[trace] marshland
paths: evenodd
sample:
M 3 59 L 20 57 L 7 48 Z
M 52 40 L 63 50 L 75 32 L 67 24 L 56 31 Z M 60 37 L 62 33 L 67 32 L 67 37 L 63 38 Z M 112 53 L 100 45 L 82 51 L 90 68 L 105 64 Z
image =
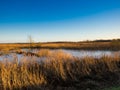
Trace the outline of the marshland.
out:
M 0 90 L 120 90 L 120 0 L 0 0 Z
M 114 40 L 93 41 L 75 42 L 62 42 L 40 43 L 23 43 L 15 44 L 17 43 L 7 44 L 0 44 L 0 49 L 1 47 L 0 54 L 0 90 L 56 90 L 104 90 L 106 88 L 116 87 L 120 85 L 120 42 L 119 38 Z

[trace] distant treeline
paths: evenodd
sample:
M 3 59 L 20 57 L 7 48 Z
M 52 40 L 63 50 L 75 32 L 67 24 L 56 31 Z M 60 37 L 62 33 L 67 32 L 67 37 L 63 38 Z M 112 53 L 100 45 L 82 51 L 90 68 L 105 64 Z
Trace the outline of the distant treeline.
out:
M 45 44 L 48 43 L 77 43 L 90 42 L 109 42 L 116 41 L 120 41 L 120 39 L 108 39 L 106 40 L 101 39 L 97 40 L 90 40 L 78 41 L 74 42 L 76 41 L 58 41 L 48 42 L 33 42 L 37 44 L 40 43 L 44 44 L 45 43 Z M 1 44 L 27 44 L 31 42 L 23 42 L 25 43 L 22 42 L 20 43 L 0 43 Z
M 34 42 L 30 43 L 31 42 L 27 43 L 4 43 L 0 44 L 0 50 L 4 49 L 6 50 L 20 48 L 32 48 L 30 49 L 34 48 L 38 48 L 51 49 L 69 49 L 84 50 L 120 50 L 120 39 L 113 39 L 111 40 L 96 40 L 92 41 L 86 40 L 88 41 L 73 42 L 63 41 L 65 42 L 36 42 L 38 43 Z
M 109 42 L 116 41 L 120 41 L 120 39 L 114 39 L 112 40 L 94 40 L 94 42 Z

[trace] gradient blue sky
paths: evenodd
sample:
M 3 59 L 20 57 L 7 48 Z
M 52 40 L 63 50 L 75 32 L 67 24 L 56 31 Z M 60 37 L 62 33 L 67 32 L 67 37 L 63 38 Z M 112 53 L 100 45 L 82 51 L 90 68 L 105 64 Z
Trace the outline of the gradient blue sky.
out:
M 36 42 L 57 41 L 75 41 L 88 40 L 103 39 L 107 39 L 120 38 L 120 0 L 0 0 L 0 41 L 1 43 L 10 42 L 27 42 L 28 36 L 31 35 Z

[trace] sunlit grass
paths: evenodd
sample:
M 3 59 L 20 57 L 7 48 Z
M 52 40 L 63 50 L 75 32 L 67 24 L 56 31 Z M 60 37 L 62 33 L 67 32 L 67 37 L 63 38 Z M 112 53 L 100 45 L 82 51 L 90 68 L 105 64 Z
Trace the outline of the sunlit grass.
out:
M 40 59 L 41 60 L 36 60 L 32 55 L 30 59 L 29 57 L 29 60 L 25 58 L 26 56 L 23 57 L 18 63 L 18 58 L 14 58 L 12 61 L 6 60 L 0 61 L 0 82 L 1 88 L 2 90 L 11 89 L 11 90 L 16 89 L 24 89 L 22 88 L 29 89 L 38 88 L 38 89 L 47 87 L 51 88 L 52 87 L 68 87 L 80 88 L 81 90 L 85 90 L 88 88 L 92 89 L 97 87 L 100 88 L 100 87 L 103 88 L 105 87 L 101 85 L 112 85 L 119 80 L 119 76 L 117 75 L 120 71 L 120 58 L 119 54 L 116 54 L 112 56 L 104 56 L 100 58 L 88 57 L 80 58 L 76 58 L 69 54 L 64 52 L 61 50 L 55 51 L 51 51 L 47 49 L 43 50 L 43 49 L 36 53 L 39 57 L 46 57 L 44 61 Z M 18 50 L 19 52 L 22 50 Z
M 120 40 L 118 39 L 114 39 L 116 40 L 112 40 L 104 41 L 105 40 L 101 41 L 103 40 L 94 41 L 90 41 L 76 42 L 58 42 L 44 43 L 30 43 L 32 44 L 28 43 L 20 43 L 16 44 L 18 43 L 4 44 L 0 44 L 0 50 L 6 49 L 6 48 L 10 50 L 11 49 L 26 48 L 32 48 L 30 49 L 35 48 L 41 48 L 56 49 L 75 49 L 90 50 L 120 50 Z

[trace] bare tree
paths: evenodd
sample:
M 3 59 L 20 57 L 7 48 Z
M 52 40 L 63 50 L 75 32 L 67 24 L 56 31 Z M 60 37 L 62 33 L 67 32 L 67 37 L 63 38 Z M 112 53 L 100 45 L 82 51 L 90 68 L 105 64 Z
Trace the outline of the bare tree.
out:
M 31 35 L 29 35 L 28 38 L 29 44 L 29 48 L 31 52 L 34 42 Z

